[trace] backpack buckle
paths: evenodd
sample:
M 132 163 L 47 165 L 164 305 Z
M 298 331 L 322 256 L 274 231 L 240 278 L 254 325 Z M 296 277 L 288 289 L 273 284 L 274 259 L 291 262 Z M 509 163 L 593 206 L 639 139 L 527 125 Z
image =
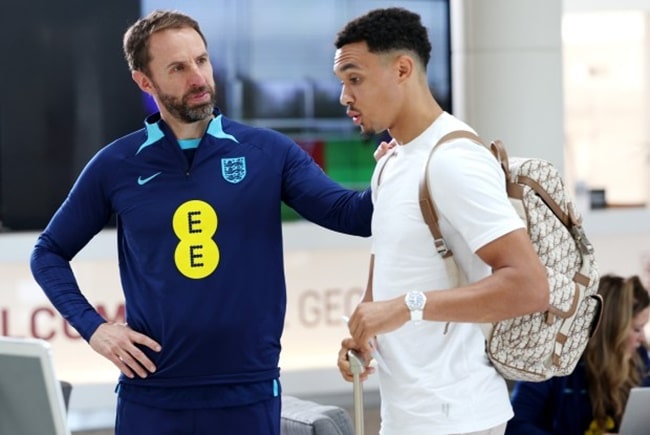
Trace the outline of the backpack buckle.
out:
M 583 255 L 593 255 L 594 251 L 593 246 L 587 238 L 584 230 L 581 225 L 573 225 L 571 229 L 571 233 L 574 238 L 578 244 L 579 247 Z
M 438 253 L 444 258 L 445 258 L 452 253 L 451 252 L 448 248 L 445 241 L 441 238 L 436 238 L 438 239 L 434 239 L 434 244 Z

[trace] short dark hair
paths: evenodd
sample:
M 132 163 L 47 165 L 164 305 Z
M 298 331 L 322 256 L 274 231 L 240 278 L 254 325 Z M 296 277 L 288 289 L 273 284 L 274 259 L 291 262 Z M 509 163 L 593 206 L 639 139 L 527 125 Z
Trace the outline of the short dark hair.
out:
M 425 69 L 430 59 L 431 46 L 426 28 L 422 25 L 420 15 L 402 8 L 387 8 L 373 10 L 349 22 L 337 35 L 335 45 L 338 50 L 345 45 L 357 42 L 366 42 L 370 53 L 383 53 L 395 50 L 408 50 L 414 52 L 420 59 Z
M 190 17 L 177 11 L 155 10 L 146 16 L 141 18 L 137 21 L 125 32 L 123 40 L 123 46 L 124 54 L 130 70 L 147 72 L 150 60 L 149 47 L 149 40 L 151 35 L 157 32 L 172 28 L 172 29 L 191 28 L 195 30 L 201 37 L 207 48 L 207 42 L 201 30 L 197 21 Z

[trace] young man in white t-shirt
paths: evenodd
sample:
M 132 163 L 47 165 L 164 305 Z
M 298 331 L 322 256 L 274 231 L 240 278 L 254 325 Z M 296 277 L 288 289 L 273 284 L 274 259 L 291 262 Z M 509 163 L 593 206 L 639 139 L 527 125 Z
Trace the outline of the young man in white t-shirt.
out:
M 382 423 L 381 435 L 462 434 L 502 434 L 512 413 L 505 382 L 488 361 L 484 351 L 484 339 L 478 323 L 493 322 L 547 309 L 549 301 L 546 275 L 522 223 L 507 198 L 503 171 L 488 150 L 467 139 L 456 139 L 439 148 L 427 168 L 443 234 L 470 284 L 459 287 L 448 275 L 444 262 L 436 251 L 418 203 L 418 186 L 429 152 L 442 136 L 454 130 L 474 130 L 463 122 L 443 111 L 429 90 L 426 72 L 431 46 L 419 15 L 400 8 L 376 9 L 348 23 L 337 36 L 334 69 L 342 84 L 340 99 L 352 119 L 365 135 L 389 131 L 394 147 L 380 160 L 381 182 L 376 169 L 372 179 L 374 210 L 372 226 L 373 240 L 368 288 L 349 321 L 351 337 L 343 340 L 338 365 L 345 379 L 352 380 L 346 355 L 349 349 L 359 350 L 370 361 L 371 343 L 374 337 L 386 366 L 379 366 Z

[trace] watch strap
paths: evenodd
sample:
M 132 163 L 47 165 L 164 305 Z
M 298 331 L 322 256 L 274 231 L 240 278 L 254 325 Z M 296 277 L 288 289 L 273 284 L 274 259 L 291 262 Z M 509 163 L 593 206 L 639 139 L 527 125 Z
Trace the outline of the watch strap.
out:
M 410 310 L 410 315 L 411 321 L 422 321 L 423 317 L 423 310 Z

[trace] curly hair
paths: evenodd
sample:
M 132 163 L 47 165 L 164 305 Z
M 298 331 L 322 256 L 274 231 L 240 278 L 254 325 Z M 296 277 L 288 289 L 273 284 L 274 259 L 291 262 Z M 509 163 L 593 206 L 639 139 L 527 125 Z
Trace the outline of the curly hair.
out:
M 127 29 L 124 35 L 123 42 L 123 50 L 128 66 L 131 71 L 139 71 L 148 72 L 148 66 L 151 59 L 149 52 L 149 39 L 152 34 L 168 29 L 192 28 L 200 35 L 207 48 L 207 42 L 201 30 L 197 21 L 190 17 L 177 11 L 155 10 L 146 16 L 140 19 Z
M 386 8 L 373 10 L 349 22 L 337 35 L 334 46 L 339 49 L 345 45 L 357 42 L 366 42 L 368 49 L 371 53 L 385 53 L 397 50 L 407 50 L 413 52 L 421 62 L 425 69 L 429 61 L 432 47 L 428 37 L 427 29 L 422 25 L 420 15 L 402 8 Z
M 631 388 L 640 384 L 644 368 L 638 354 L 629 355 L 628 346 L 628 335 L 634 317 L 650 305 L 650 296 L 637 275 L 627 279 L 614 275 L 604 275 L 600 280 L 598 293 L 602 295 L 604 301 L 601 323 L 589 342 L 584 355 L 589 393 L 594 419 L 604 429 L 607 415 L 612 415 L 616 421 L 620 422 Z

